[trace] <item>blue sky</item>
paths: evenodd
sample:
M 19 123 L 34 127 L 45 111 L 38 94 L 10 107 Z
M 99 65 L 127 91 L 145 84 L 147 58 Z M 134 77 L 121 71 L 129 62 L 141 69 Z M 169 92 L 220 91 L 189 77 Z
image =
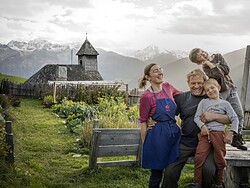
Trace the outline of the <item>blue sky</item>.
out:
M 0 13 L 0 23 L 1 27 L 0 38 L 0 43 L 6 44 L 11 40 L 23 41 L 27 42 L 36 38 L 45 39 L 54 43 L 60 43 L 83 42 L 88 32 L 88 38 L 95 47 L 122 53 L 129 49 L 136 50 L 142 49 L 150 45 L 158 46 L 160 49 L 189 51 L 195 47 L 200 47 L 208 51 L 219 52 L 224 53 L 243 48 L 250 44 L 250 26 L 249 22 L 250 14 L 249 8 L 250 4 L 249 0 L 174 0 L 71 0 L 10 0 L 1 2 Z

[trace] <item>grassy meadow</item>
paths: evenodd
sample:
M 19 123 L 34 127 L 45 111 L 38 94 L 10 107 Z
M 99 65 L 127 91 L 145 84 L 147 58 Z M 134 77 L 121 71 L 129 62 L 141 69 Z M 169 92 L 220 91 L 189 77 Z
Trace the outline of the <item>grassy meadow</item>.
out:
M 25 82 L 27 79 L 26 78 L 18 77 L 9 75 L 1 74 L 0 72 L 0 83 L 3 79 L 7 79 L 12 82 L 19 83 L 20 83 L 20 84 Z
M 42 106 L 42 101 L 34 99 L 21 99 L 21 106 L 16 108 L 12 107 L 9 110 L 9 115 L 13 122 L 14 148 L 15 161 L 6 174 L 1 174 L 1 180 L 0 187 L 19 188 L 29 187 L 30 188 L 96 188 L 121 188 L 146 188 L 149 175 L 149 170 L 138 167 L 113 167 L 99 168 L 95 171 L 88 168 L 89 155 L 86 149 L 80 147 L 78 142 L 80 134 L 74 133 L 70 133 L 66 128 L 62 119 L 52 113 L 52 110 Z M 192 180 L 193 174 L 193 166 L 188 164 L 183 171 L 182 177 L 180 181 L 180 188 L 186 188 Z

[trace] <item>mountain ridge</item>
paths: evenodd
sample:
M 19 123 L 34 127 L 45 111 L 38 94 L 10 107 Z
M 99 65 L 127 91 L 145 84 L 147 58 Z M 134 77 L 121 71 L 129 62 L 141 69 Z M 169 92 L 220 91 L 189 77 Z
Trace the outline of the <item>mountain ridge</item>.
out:
M 121 80 L 129 84 L 129 88 L 137 87 L 137 81 L 142 76 L 145 65 L 153 62 L 158 64 L 164 68 L 165 80 L 176 86 L 177 89 L 183 90 L 187 90 L 186 75 L 190 70 L 200 67 L 189 61 L 187 52 L 164 50 L 159 49 L 158 47 L 152 45 L 140 50 L 130 51 L 130 56 L 122 55 L 113 51 L 109 51 L 99 48 L 94 48 L 99 52 L 98 61 L 98 69 L 100 73 L 105 80 Z M 78 64 L 77 56 L 75 55 L 81 45 L 80 43 L 54 44 L 48 41 L 40 39 L 36 39 L 28 42 L 11 41 L 7 44 L 0 44 L 0 73 L 28 78 L 34 74 L 47 64 Z M 231 75 L 240 93 L 244 63 L 244 53 L 247 49 L 243 48 L 225 54 L 223 55 L 231 68 Z

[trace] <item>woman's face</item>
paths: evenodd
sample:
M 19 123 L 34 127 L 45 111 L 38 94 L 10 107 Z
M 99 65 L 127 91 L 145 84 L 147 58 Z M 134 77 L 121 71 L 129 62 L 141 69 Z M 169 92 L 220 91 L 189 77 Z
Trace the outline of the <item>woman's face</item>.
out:
M 155 65 L 151 67 L 149 74 L 149 79 L 152 85 L 153 84 L 159 84 L 163 83 L 163 70 L 159 65 Z

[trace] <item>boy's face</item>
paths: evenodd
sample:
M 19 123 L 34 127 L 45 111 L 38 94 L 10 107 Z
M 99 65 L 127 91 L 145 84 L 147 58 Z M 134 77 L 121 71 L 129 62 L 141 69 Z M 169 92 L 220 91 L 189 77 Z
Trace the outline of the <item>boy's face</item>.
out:
M 202 50 L 201 50 L 197 53 L 196 59 L 196 61 L 197 59 L 196 64 L 200 65 L 201 64 L 203 64 L 201 63 L 205 61 L 208 60 L 208 53 Z
M 219 99 L 219 90 L 220 90 L 219 86 L 217 86 L 214 84 L 206 84 L 204 87 L 204 89 L 206 93 L 210 100 L 211 99 Z

